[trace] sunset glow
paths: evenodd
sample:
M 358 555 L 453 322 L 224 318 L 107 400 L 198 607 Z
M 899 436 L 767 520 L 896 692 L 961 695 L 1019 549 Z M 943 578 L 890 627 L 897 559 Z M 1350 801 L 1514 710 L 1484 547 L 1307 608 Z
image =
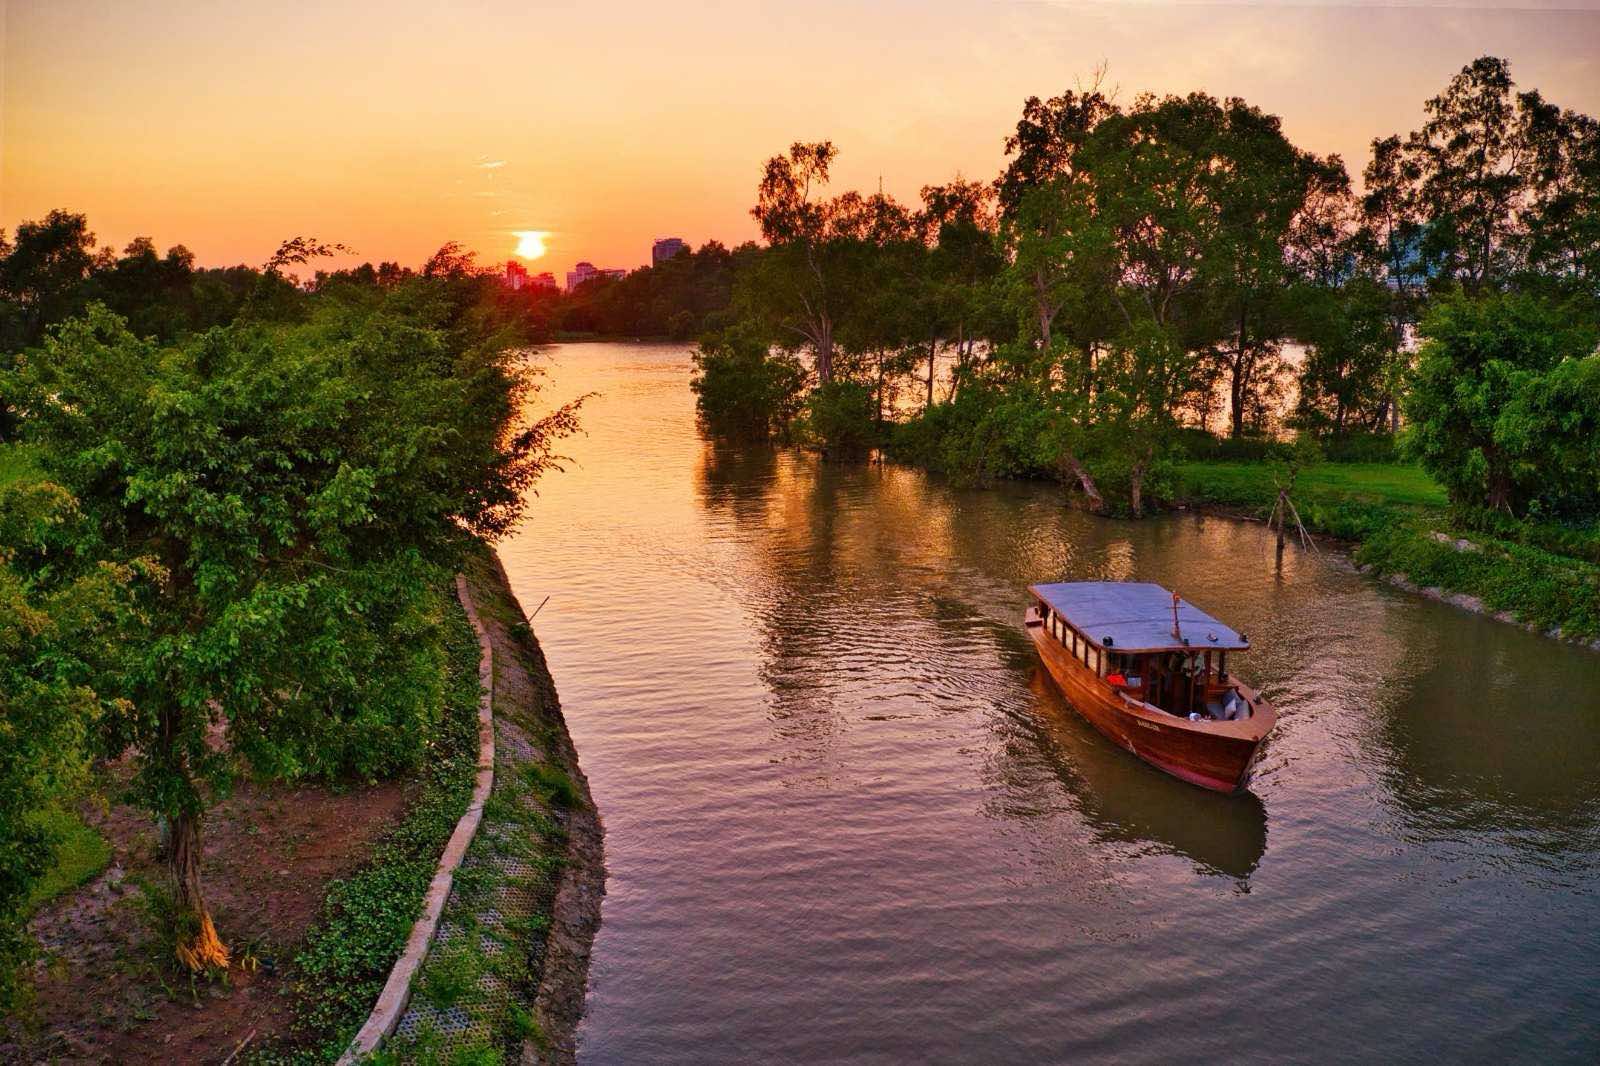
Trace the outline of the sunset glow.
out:
M 514 235 L 519 239 L 514 253 L 523 259 L 535 260 L 544 256 L 547 252 L 545 238 L 549 235 L 542 231 L 517 231 Z
M 921 5 L 820 2 L 816 4 L 662 5 L 616 0 L 600 25 L 591 7 L 482 1 L 468 19 L 446 5 L 401 0 L 385 7 L 385 32 L 374 33 L 371 5 L 335 2 L 281 9 L 234 2 L 11 3 L 4 24 L 0 228 L 62 208 L 86 213 L 100 242 L 119 249 L 136 235 L 188 246 L 202 264 L 261 263 L 285 237 L 308 233 L 358 250 L 352 260 L 420 262 L 452 239 L 490 259 L 510 252 L 508 233 L 542 228 L 562 236 L 542 262 L 559 273 L 581 260 L 629 270 L 649 262 L 653 235 L 734 244 L 757 236 L 749 211 L 764 160 L 797 140 L 832 139 L 842 150 L 833 176 L 837 188 L 877 188 L 913 203 L 924 184 L 995 175 L 1025 97 L 1055 95 L 1104 67 L 1124 101 L 1143 91 L 1237 95 L 1281 117 L 1291 140 L 1311 151 L 1341 153 L 1358 176 L 1374 138 L 1417 128 L 1425 100 L 1474 55 L 1507 56 L 1518 80 L 1566 107 L 1600 113 L 1600 76 L 1592 54 L 1600 19 L 1593 10 L 1497 10 L 1464 3 L 1443 11 L 1412 6 L 995 3 L 937 0 Z

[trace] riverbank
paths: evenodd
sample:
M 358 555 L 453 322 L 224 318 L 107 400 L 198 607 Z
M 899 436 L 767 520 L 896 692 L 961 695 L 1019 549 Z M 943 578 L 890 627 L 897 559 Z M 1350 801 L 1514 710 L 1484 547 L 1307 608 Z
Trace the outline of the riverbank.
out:
M 110 855 L 105 871 L 41 906 L 29 927 L 45 952 L 29 976 L 35 985 L 32 1003 L 0 1028 L 0 1060 L 90 1062 L 220 1061 L 238 1050 L 245 1061 L 332 1061 L 368 1013 L 413 923 L 445 840 L 466 804 L 475 765 L 478 643 L 454 597 L 449 598 L 447 708 L 424 770 L 410 778 L 358 787 L 245 781 L 217 804 L 206 822 L 201 875 L 237 965 L 225 974 L 191 980 L 174 970 L 163 923 L 165 870 L 154 825 L 143 812 L 98 799 L 82 807 L 83 820 L 106 840 Z M 550 892 L 523 932 L 526 955 L 540 962 L 520 991 L 537 1026 L 520 1037 L 513 1057 L 528 1061 L 568 1061 L 584 997 L 589 942 L 597 925 L 603 887 L 599 822 L 562 719 L 553 680 L 496 559 L 489 551 L 474 556 L 466 569 L 481 615 L 495 647 L 497 729 L 524 730 L 571 786 L 572 806 L 559 812 L 560 840 L 549 850 Z M 526 775 L 502 774 L 503 789 L 534 793 L 537 783 Z M 95 790 L 101 797 L 116 794 L 120 771 L 115 766 Z M 524 1054 L 519 1041 L 537 1031 L 545 1038 Z
M 1299 473 L 1292 498 L 1308 532 L 1350 543 L 1355 563 L 1400 588 L 1560 639 L 1600 650 L 1600 563 L 1586 554 L 1593 535 L 1529 523 L 1508 523 L 1492 532 L 1464 527 L 1448 510 L 1444 494 L 1419 468 L 1403 464 L 1352 464 L 1319 464 Z M 1268 463 L 1218 461 L 1181 463 L 1176 470 L 1174 504 L 1261 521 L 1267 518 L 1276 500 L 1278 472 Z
M 411 1001 L 380 1055 L 406 1061 L 519 1061 L 525 1063 L 568 1063 L 574 1060 L 576 1029 L 582 1014 L 590 948 L 598 926 L 604 881 L 602 828 L 569 734 L 546 660 L 496 555 L 485 551 L 470 557 L 464 568 L 465 582 L 493 662 L 494 781 L 477 833 L 461 864 L 428 953 L 411 984 Z

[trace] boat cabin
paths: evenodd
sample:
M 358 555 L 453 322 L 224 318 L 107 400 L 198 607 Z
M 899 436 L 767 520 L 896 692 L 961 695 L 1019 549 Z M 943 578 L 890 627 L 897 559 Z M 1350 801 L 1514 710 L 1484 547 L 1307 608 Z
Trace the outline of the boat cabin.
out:
M 1030 624 L 1042 625 L 1051 638 L 1105 685 L 1151 707 L 1180 717 L 1231 721 L 1251 716 L 1251 702 L 1241 694 L 1228 674 L 1228 653 L 1249 650 L 1247 638 L 1158 584 L 1102 581 L 1035 585 L 1029 589 L 1036 601 Z

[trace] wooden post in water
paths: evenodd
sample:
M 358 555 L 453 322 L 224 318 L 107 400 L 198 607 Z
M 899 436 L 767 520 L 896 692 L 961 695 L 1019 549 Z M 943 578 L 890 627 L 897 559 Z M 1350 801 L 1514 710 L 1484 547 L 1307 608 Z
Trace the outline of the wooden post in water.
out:
M 1282 568 L 1285 545 L 1285 531 L 1287 507 L 1287 489 L 1280 486 L 1275 510 L 1275 514 L 1277 522 L 1276 547 L 1276 569 L 1281 572 Z

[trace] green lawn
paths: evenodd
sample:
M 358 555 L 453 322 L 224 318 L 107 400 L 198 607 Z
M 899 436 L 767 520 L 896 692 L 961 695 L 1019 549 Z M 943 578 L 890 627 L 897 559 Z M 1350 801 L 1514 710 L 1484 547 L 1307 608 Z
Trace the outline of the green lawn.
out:
M 1558 630 L 1569 638 L 1591 641 L 1600 636 L 1600 529 L 1505 520 L 1492 527 L 1470 527 L 1449 511 L 1446 493 L 1424 471 L 1413 465 L 1320 463 L 1301 471 L 1291 497 L 1307 529 L 1357 543 L 1355 558 L 1384 572 L 1404 574 L 1415 584 L 1471 594 L 1493 611 L 1506 611 L 1541 630 Z M 1205 461 L 1181 463 L 1176 470 L 1174 496 L 1179 503 L 1222 507 L 1263 519 L 1271 512 L 1283 466 L 1266 461 L 1240 462 Z M 1470 540 L 1473 550 L 1458 549 L 1455 538 Z
M 1418 466 L 1395 463 L 1321 463 L 1300 471 L 1293 495 L 1297 506 L 1309 504 L 1325 508 L 1348 504 L 1386 506 L 1420 510 L 1442 508 L 1448 503 L 1444 490 Z M 1183 462 L 1176 467 L 1177 497 L 1184 502 L 1218 504 L 1268 513 L 1276 497 L 1275 473 L 1282 477 L 1283 469 L 1269 462 Z
M 49 827 L 58 837 L 54 866 L 34 885 L 25 909 L 30 912 L 61 893 L 83 884 L 105 869 L 111 858 L 111 847 L 98 831 L 84 822 L 75 811 L 59 808 L 36 813 L 32 819 Z

